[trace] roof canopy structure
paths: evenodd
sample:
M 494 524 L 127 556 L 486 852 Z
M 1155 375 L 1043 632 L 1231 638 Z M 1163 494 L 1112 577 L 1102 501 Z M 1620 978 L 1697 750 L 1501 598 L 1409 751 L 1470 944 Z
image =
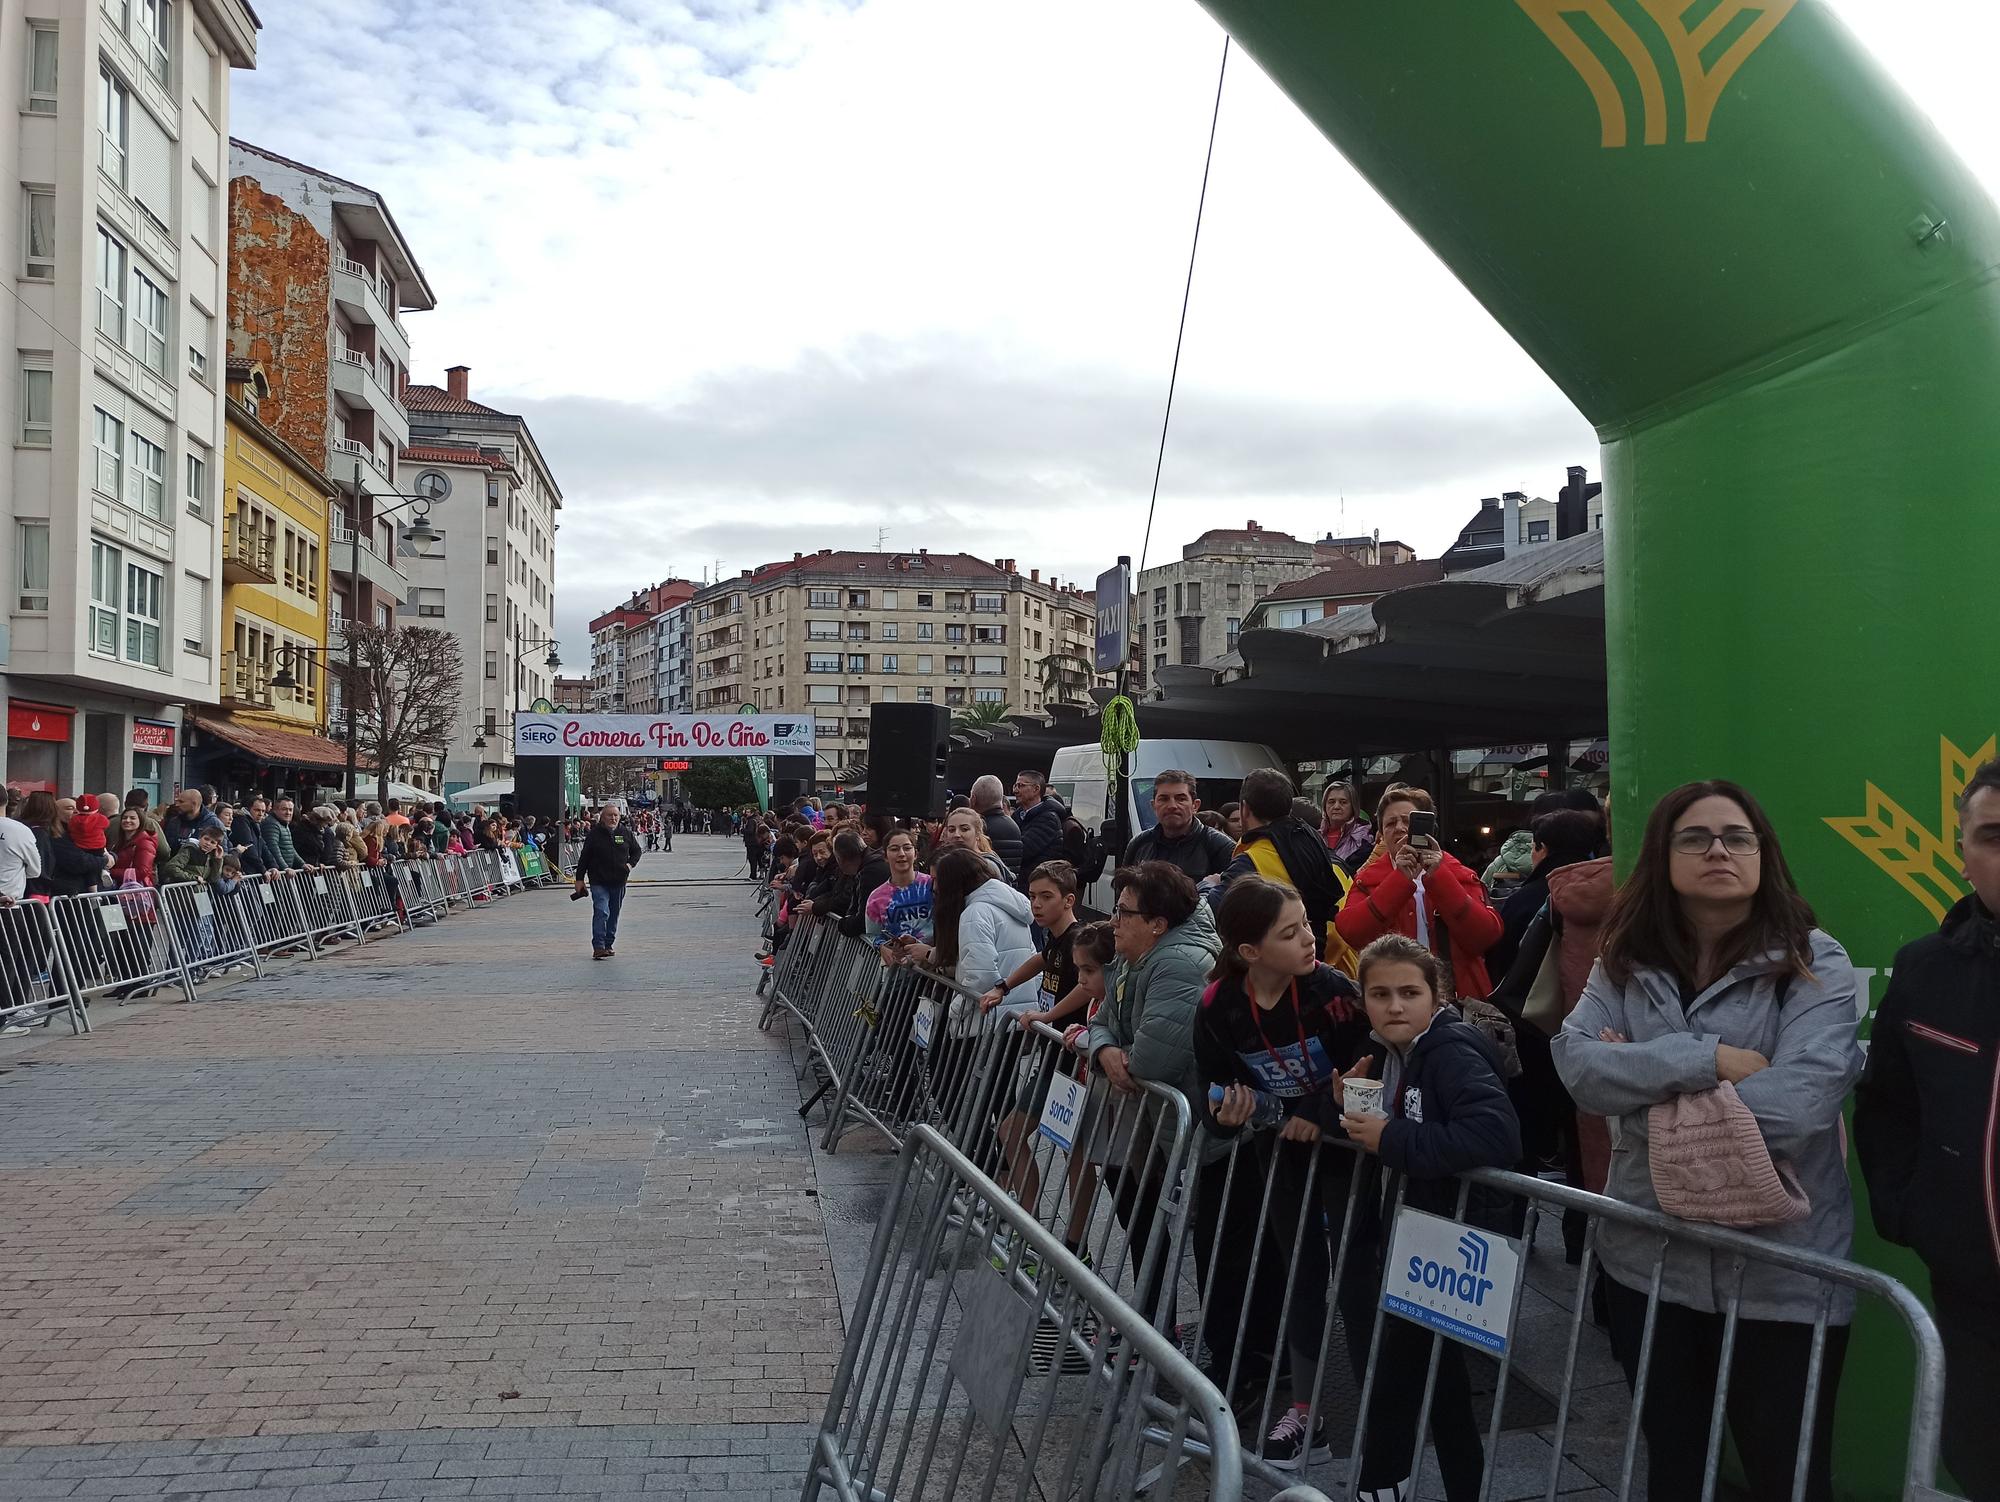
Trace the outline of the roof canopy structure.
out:
M 1266 742 L 1289 762 L 1556 740 L 1589 742 L 1604 736 L 1608 722 L 1604 642 L 1603 537 L 1590 533 L 1522 552 L 1482 569 L 1393 591 L 1376 601 L 1299 627 L 1246 630 L 1235 652 L 1201 667 L 1167 667 L 1156 674 L 1161 694 L 1136 706 L 1141 736 Z M 1048 766 L 1056 749 L 1099 739 L 1097 714 L 1064 705 L 1046 717 L 1016 716 L 987 732 L 955 732 L 947 781 L 965 787 L 975 775 Z

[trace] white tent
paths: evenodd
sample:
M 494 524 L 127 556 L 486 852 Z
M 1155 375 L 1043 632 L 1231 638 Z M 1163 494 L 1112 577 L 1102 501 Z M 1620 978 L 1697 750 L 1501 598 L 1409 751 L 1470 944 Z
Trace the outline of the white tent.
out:
M 387 796 L 406 802 L 420 802 L 427 806 L 438 801 L 438 795 L 407 783 L 391 780 L 388 785 Z M 378 784 L 363 780 L 358 782 L 358 790 L 364 800 L 378 789 Z
M 512 778 L 491 781 L 466 788 L 450 796 L 448 801 L 459 804 L 490 803 L 495 802 L 504 795 L 512 796 L 515 785 Z

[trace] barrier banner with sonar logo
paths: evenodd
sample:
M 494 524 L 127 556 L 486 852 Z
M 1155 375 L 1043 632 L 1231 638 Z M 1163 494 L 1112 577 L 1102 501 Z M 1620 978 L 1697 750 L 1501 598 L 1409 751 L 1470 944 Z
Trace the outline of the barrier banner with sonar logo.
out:
M 1504 1356 L 1509 1346 L 1522 1264 L 1519 1244 L 1506 1237 L 1404 1206 L 1397 1212 L 1380 1301 L 1384 1310 L 1491 1354 Z
M 517 756 L 629 755 L 659 757 L 813 755 L 816 730 L 812 716 L 749 714 L 668 715 L 568 714 L 559 713 L 526 713 L 516 719 L 515 750 Z

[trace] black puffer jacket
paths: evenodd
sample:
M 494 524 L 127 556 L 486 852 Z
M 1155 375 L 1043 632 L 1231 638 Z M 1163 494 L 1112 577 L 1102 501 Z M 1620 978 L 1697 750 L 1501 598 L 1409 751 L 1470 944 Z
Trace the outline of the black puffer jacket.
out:
M 866 851 L 858 874 L 850 878 L 843 873 L 838 880 L 846 885 L 837 892 L 840 933 L 851 937 L 861 937 L 866 931 L 866 906 L 868 898 L 875 890 L 890 881 L 889 869 L 885 857 L 879 848 L 871 847 Z M 832 913 L 837 910 L 830 906 L 827 912 Z
M 1393 1077 L 1385 1070 L 1389 1049 L 1376 1041 L 1370 1077 L 1389 1081 L 1383 1104 L 1390 1118 L 1379 1145 L 1383 1168 L 1406 1179 L 1405 1201 L 1412 1207 L 1448 1217 L 1456 1216 L 1459 1187 L 1453 1176 L 1470 1168 L 1514 1168 L 1521 1152 L 1519 1121 L 1500 1075 L 1496 1048 L 1483 1033 L 1463 1021 L 1455 1007 L 1441 1007 L 1426 1031 L 1414 1041 Z M 1468 1219 L 1497 1228 L 1506 1222 L 1508 1210 L 1503 1197 L 1489 1191 L 1475 1191 L 1468 1207 Z
M 622 825 L 610 830 L 600 823 L 593 823 L 583 841 L 577 865 L 577 875 L 593 886 L 624 886 L 633 867 L 640 862 L 642 851 L 630 828 Z
M 1995 1100 L 2000 1100 L 2000 922 L 1970 895 L 1953 907 L 1939 932 L 1907 944 L 1895 957 L 1893 973 L 1870 1035 L 1865 1075 L 1856 1090 L 1855 1141 L 1876 1227 L 1884 1239 L 1913 1248 L 1927 1265 L 1938 1292 L 1958 1310 L 1983 1320 L 1989 1337 L 2000 1329 L 2000 1144 L 1996 1142 Z
M 995 854 L 1011 874 L 1018 877 L 1022 867 L 1023 840 L 1021 828 L 1003 807 L 997 807 L 982 814 L 985 832 Z
M 1062 857 L 1064 849 L 1064 809 L 1053 798 L 1045 796 L 1033 806 L 1019 813 L 1016 821 L 1020 844 L 1016 883 L 1024 892 L 1036 867 L 1049 860 Z

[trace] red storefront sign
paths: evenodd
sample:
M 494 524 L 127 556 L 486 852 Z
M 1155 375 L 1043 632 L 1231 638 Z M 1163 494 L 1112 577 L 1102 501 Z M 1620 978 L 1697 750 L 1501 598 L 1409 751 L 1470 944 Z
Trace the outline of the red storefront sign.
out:
M 132 748 L 135 752 L 152 755 L 172 755 L 174 750 L 176 726 L 168 723 L 140 720 L 133 722 Z
M 8 738 L 66 743 L 70 738 L 73 711 L 30 704 L 10 703 L 8 713 Z

